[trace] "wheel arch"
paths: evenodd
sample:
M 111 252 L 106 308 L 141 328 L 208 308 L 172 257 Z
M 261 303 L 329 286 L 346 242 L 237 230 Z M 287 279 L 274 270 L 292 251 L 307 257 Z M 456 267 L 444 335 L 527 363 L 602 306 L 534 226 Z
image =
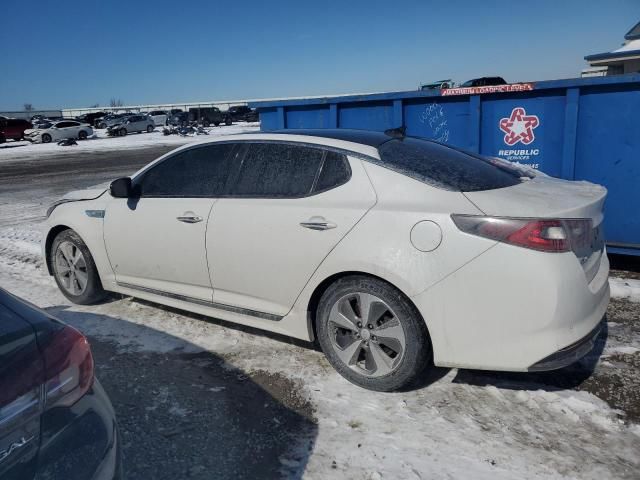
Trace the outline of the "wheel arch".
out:
M 309 299 L 307 306 L 307 326 L 311 341 L 317 344 L 317 332 L 316 317 L 317 309 L 320 300 L 325 291 L 334 283 L 340 279 L 351 276 L 363 276 L 372 278 L 378 280 L 387 284 L 399 291 L 413 308 L 415 312 L 423 322 L 425 327 L 429 342 L 431 342 L 431 337 L 429 327 L 425 319 L 420 312 L 417 306 L 410 296 L 400 288 L 388 280 L 379 276 L 368 272 L 355 270 L 341 272 L 335 273 L 327 277 L 316 285 Z
M 57 235 L 66 230 L 73 230 L 72 228 L 66 225 L 59 224 L 53 227 L 48 231 L 45 241 L 45 246 L 44 250 L 45 258 L 45 264 L 49 275 L 53 275 L 52 261 L 50 252 L 52 244 Z

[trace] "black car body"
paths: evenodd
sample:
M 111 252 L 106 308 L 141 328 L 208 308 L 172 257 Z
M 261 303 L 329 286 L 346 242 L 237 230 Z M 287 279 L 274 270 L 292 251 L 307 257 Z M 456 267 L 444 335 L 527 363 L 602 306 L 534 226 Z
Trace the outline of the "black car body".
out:
M 258 112 L 252 109 L 247 106 L 231 106 L 225 113 L 230 116 L 232 121 L 240 121 L 253 122 L 258 121 Z
M 189 117 L 189 122 L 193 122 L 199 125 L 206 127 L 213 125 L 217 126 L 224 122 L 227 125 L 231 125 L 232 121 L 231 117 L 225 113 L 221 112 L 217 107 L 197 107 L 193 108 L 190 108 L 188 113 Z
M 184 112 L 180 111 L 172 114 L 171 115 L 168 120 L 168 124 L 174 126 L 187 126 L 190 122 L 190 117 L 188 112 Z
M 100 111 L 101 112 L 94 112 L 81 115 L 75 118 L 82 123 L 86 123 L 92 126 L 94 125 L 96 119 L 103 117 L 108 113 L 104 112 Z
M 54 479 L 77 480 L 122 479 L 120 448 L 115 415 L 110 401 L 94 374 L 93 358 L 86 338 L 76 330 L 55 319 L 43 311 L 0 288 L 0 479 L 5 480 Z
M 461 88 L 472 87 L 492 86 L 501 85 L 505 85 L 508 83 L 501 77 L 496 76 L 494 77 L 482 77 L 474 79 L 469 80 L 460 85 Z

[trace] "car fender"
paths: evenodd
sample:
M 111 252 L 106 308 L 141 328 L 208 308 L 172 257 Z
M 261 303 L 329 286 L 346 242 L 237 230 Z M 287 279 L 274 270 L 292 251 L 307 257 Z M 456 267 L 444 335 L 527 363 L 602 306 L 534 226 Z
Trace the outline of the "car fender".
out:
M 55 208 L 45 223 L 41 246 L 44 261 L 47 262 L 47 247 L 53 239 L 51 234 L 63 226 L 74 230 L 86 244 L 93 258 L 104 288 L 108 290 L 114 283 L 114 274 L 107 256 L 103 235 L 103 217 L 109 197 L 109 195 L 105 194 L 94 200 L 73 201 L 61 204 Z

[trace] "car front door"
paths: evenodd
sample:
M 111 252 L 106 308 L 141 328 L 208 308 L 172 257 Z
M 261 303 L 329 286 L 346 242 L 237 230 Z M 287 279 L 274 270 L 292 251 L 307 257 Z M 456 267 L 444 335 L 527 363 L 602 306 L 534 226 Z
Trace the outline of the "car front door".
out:
M 296 144 L 274 143 L 252 143 L 242 147 L 245 152 L 230 189 L 230 195 L 217 201 L 213 207 L 207 231 L 207 254 L 214 292 L 214 303 L 243 308 L 258 317 L 275 318 L 285 315 L 291 308 L 302 289 L 322 261 L 344 236 L 375 203 L 376 197 L 360 160 L 349 158 L 342 153 Z
M 106 209 L 104 223 L 104 237 L 107 253 L 118 284 L 127 288 L 141 289 L 167 295 L 178 295 L 198 300 L 211 301 L 212 293 L 205 246 L 205 234 L 211 209 L 216 199 L 224 190 L 229 173 L 233 144 L 216 144 L 189 148 L 181 151 L 153 165 L 133 179 L 133 188 L 137 193 L 136 198 L 122 199 L 113 197 Z

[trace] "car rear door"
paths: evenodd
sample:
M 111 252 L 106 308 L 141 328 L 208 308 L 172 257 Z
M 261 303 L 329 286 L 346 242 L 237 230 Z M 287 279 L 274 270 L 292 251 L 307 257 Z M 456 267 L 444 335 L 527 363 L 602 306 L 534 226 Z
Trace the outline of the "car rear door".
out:
M 162 295 L 179 296 L 190 299 L 211 301 L 212 293 L 205 246 L 205 233 L 210 212 L 216 198 L 224 191 L 229 174 L 229 166 L 233 145 L 222 143 L 194 147 L 177 152 L 138 175 L 133 182 L 135 190 L 139 192 L 139 198 L 112 198 L 107 205 L 104 222 L 104 239 L 109 259 L 119 286 L 147 291 Z
M 260 142 L 243 146 L 246 152 L 239 165 L 229 196 L 214 203 L 207 231 L 207 255 L 214 291 L 214 303 L 243 308 L 259 317 L 268 318 L 283 316 L 291 309 L 297 297 L 316 269 L 333 248 L 376 202 L 376 196 L 359 160 L 334 151 L 298 144 Z
M 32 326 L 2 303 L 2 296 L 7 294 L 0 291 L 0 477 L 4 480 L 21 480 L 34 478 L 36 466 L 38 446 L 40 442 L 40 386 L 44 381 L 44 366 L 36 341 L 36 336 Z

